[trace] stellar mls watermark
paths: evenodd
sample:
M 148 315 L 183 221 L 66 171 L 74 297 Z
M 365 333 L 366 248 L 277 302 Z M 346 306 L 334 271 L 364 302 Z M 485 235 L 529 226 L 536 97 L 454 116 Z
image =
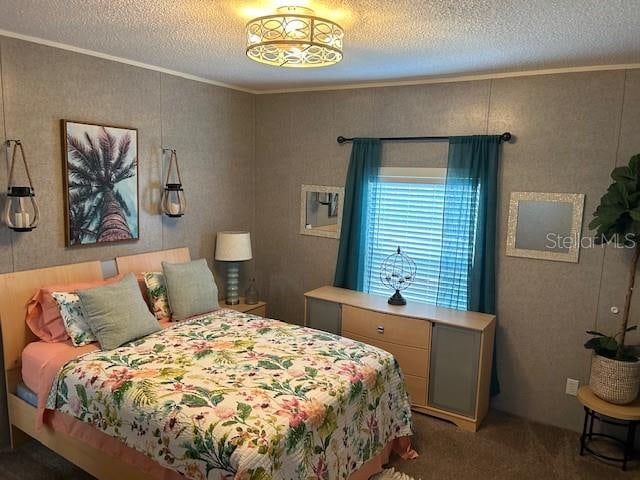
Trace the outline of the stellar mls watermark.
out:
M 552 250 L 565 250 L 574 249 L 578 247 L 583 248 L 601 248 L 607 246 L 614 248 L 628 248 L 632 249 L 636 247 L 637 240 L 635 235 L 628 233 L 624 235 L 615 234 L 610 239 L 601 241 L 597 236 L 586 236 L 578 237 L 578 235 L 566 235 L 554 233 L 547 233 L 545 248 Z

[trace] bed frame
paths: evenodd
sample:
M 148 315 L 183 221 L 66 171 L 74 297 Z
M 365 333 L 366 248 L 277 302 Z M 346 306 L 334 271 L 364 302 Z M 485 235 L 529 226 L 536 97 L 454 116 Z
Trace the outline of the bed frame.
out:
M 143 480 L 149 478 L 149 474 L 136 467 L 122 461 L 61 432 L 57 432 L 47 425 L 40 429 L 36 428 L 37 409 L 16 396 L 16 387 L 21 380 L 21 354 L 26 345 L 37 340 L 25 322 L 26 308 L 29 301 L 39 288 L 49 285 L 85 282 L 103 279 L 101 261 L 94 261 L 4 274 L 0 275 L 0 319 L 11 442 L 12 447 L 16 448 L 31 438 L 35 439 L 71 462 L 99 479 Z M 119 273 L 154 271 L 162 270 L 161 261 L 178 262 L 190 261 L 189 248 L 178 248 L 169 250 L 119 257 L 115 258 Z
M 40 429 L 36 428 L 37 410 L 15 394 L 17 385 L 21 380 L 21 354 L 26 345 L 37 340 L 25 323 L 26 308 L 29 301 L 39 288 L 49 285 L 93 281 L 103 279 L 101 262 L 94 261 L 0 275 L 0 317 L 11 440 L 12 447 L 16 448 L 30 439 L 36 440 L 77 466 L 100 480 L 149 480 L 150 474 L 137 467 L 62 432 L 55 430 L 46 424 Z M 162 270 L 162 261 L 183 262 L 191 260 L 187 247 L 120 257 L 115 258 L 119 274 Z M 378 464 L 386 463 L 391 449 L 389 444 L 379 455 L 369 461 L 350 476 L 348 480 L 365 480 L 371 475 L 380 471 Z
M 162 261 L 177 263 L 187 262 L 191 260 L 190 253 L 188 248 L 175 248 L 177 249 L 165 250 L 127 256 L 115 257 L 116 264 L 119 275 L 131 272 L 136 273 L 154 271 L 162 271 Z

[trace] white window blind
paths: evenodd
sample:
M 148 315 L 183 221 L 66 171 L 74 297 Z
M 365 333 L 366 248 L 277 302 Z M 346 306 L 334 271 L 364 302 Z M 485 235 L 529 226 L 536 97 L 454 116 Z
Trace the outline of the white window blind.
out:
M 388 296 L 393 293 L 380 281 L 380 267 L 385 258 L 394 252 L 398 247 L 415 261 L 417 269 L 415 281 L 401 294 L 410 300 L 461 309 L 467 309 L 467 280 L 466 265 L 460 265 L 460 259 L 470 259 L 472 254 L 468 236 L 444 235 L 447 240 L 443 241 L 443 219 L 445 204 L 445 169 L 386 169 L 382 168 L 378 181 L 371 190 L 367 251 L 365 290 L 371 293 Z M 461 224 L 476 220 L 474 208 L 472 212 L 464 212 L 458 217 Z M 448 258 L 455 258 L 456 262 L 450 262 Z M 450 257 L 445 254 L 456 252 Z M 450 274 L 455 270 L 455 275 Z

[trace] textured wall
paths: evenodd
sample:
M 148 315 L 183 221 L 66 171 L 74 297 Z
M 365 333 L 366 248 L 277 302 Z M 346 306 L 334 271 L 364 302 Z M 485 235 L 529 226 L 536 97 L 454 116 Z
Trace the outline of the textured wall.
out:
M 577 429 L 580 425 L 581 411 L 575 398 L 564 395 L 566 376 L 587 381 L 590 354 L 582 348 L 586 328 L 611 328 L 619 318 L 608 311 L 613 304 L 622 308 L 626 270 L 624 259 L 627 252 L 582 249 L 578 265 L 504 256 L 508 198 L 511 191 L 573 192 L 586 194 L 584 230 L 598 201 L 608 185 L 610 170 L 640 150 L 640 137 L 636 131 L 640 116 L 640 70 L 513 78 L 487 81 L 260 96 L 256 98 L 256 200 L 257 275 L 273 316 L 300 324 L 303 318 L 303 292 L 332 282 L 338 241 L 297 234 L 300 184 L 343 185 L 351 147 L 335 143 L 336 136 L 383 136 L 440 135 L 512 131 L 518 140 L 504 146 L 501 179 L 498 287 L 498 358 L 503 391 L 493 402 L 494 407 L 546 423 Z M 383 164 L 400 166 L 446 166 L 446 143 L 386 144 L 383 151 Z M 640 308 L 640 296 L 635 296 L 635 312 Z
M 0 66 L 2 73 L 4 108 L 4 122 L 0 122 L 0 138 L 19 138 L 23 141 L 43 216 L 41 224 L 34 232 L 19 234 L 0 227 L 0 273 L 87 260 L 108 259 L 121 255 L 188 245 L 194 257 L 206 257 L 212 264 L 216 231 L 226 229 L 251 229 L 253 224 L 254 96 L 101 59 L 12 39 L 0 38 Z M 140 212 L 140 240 L 135 242 L 65 249 L 60 119 L 67 119 L 138 128 Z M 188 215 L 177 221 L 162 217 L 157 211 L 163 179 L 162 145 L 177 148 L 188 204 Z M 6 152 L 0 148 L 0 184 L 6 184 Z M 6 429 L 0 429 L 0 441 L 6 440 Z M 0 404 L 0 417 L 5 415 L 5 407 Z
M 212 261 L 215 243 L 215 232 L 222 230 L 252 230 L 254 211 L 254 161 L 254 99 L 252 95 L 171 76 L 163 75 L 161 80 L 162 102 L 162 126 L 163 144 L 177 149 L 180 161 L 182 180 L 187 190 L 188 214 L 178 220 L 162 216 L 162 248 L 170 248 L 185 245 L 190 247 L 193 255 L 203 256 Z M 243 273 L 253 272 L 253 263 L 242 268 Z M 217 271 L 219 285 L 222 291 L 221 272 Z
M 215 232 L 224 229 L 251 229 L 254 233 L 257 283 L 273 317 L 301 323 L 304 291 L 332 282 L 338 243 L 331 239 L 298 235 L 300 184 L 343 185 L 351 147 L 335 143 L 335 136 L 439 135 L 513 131 L 518 141 L 504 146 L 501 191 L 498 296 L 499 315 L 498 352 L 503 393 L 494 400 L 494 406 L 529 418 L 577 429 L 581 412 L 574 399 L 563 394 L 566 376 L 587 380 L 589 356 L 582 348 L 586 328 L 613 328 L 619 318 L 609 312 L 612 305 L 622 307 L 628 252 L 605 249 L 582 250 L 578 265 L 508 257 L 504 253 L 508 193 L 521 190 L 586 193 L 585 228 L 600 196 L 607 187 L 609 170 L 640 150 L 640 70 L 603 72 L 415 86 L 253 96 L 129 66 L 12 39 L 0 38 L 0 63 L 4 122 L 0 122 L 0 138 L 22 138 L 44 214 L 42 226 L 28 234 L 14 234 L 0 227 L 0 271 L 20 270 L 183 245 L 190 246 L 193 255 L 212 259 Z M 74 249 L 64 248 L 60 122 L 62 118 L 137 127 L 139 131 L 141 241 L 131 243 Z M 160 146 L 177 148 L 189 202 L 189 214 L 178 222 L 159 216 L 157 209 L 163 170 Z M 446 166 L 446 144 L 423 143 L 384 145 L 383 164 L 401 166 Z M 0 148 L 0 182 L 6 182 L 6 154 Z M 635 296 L 634 319 L 640 310 L 640 296 Z
M 43 213 L 41 226 L 30 233 L 8 235 L 5 228 L 0 234 L 0 271 L 21 270 L 76 261 L 112 258 L 118 255 L 185 245 L 192 249 L 192 255 L 212 259 L 215 231 L 224 228 L 249 228 L 253 220 L 253 157 L 254 99 L 251 95 L 88 56 L 7 38 L 0 42 L 6 137 L 22 139 L 33 174 L 33 179 Z M 60 118 L 138 128 L 140 212 L 140 240 L 135 242 L 67 249 L 64 245 L 64 217 L 62 175 Z M 177 149 L 189 206 L 188 214 L 179 220 L 164 219 L 157 211 L 163 180 L 161 146 L 171 146 Z

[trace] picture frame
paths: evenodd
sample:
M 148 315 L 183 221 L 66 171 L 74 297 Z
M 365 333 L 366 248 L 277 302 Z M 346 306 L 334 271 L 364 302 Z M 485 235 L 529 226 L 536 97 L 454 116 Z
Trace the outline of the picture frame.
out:
M 139 240 L 139 183 L 138 160 L 138 132 L 137 128 L 99 124 L 61 119 L 65 235 L 66 247 L 72 247 L 134 241 Z
M 506 253 L 509 256 L 575 263 L 579 262 L 579 254 L 585 194 L 575 193 L 549 193 L 527 192 L 512 192 L 510 196 Z
M 344 202 L 344 187 L 325 186 L 317 185 L 305 185 L 304 183 L 301 187 L 301 199 L 300 222 L 299 233 L 304 235 L 338 239 L 340 238 L 343 208 Z M 332 211 L 332 207 L 335 203 L 335 210 Z

